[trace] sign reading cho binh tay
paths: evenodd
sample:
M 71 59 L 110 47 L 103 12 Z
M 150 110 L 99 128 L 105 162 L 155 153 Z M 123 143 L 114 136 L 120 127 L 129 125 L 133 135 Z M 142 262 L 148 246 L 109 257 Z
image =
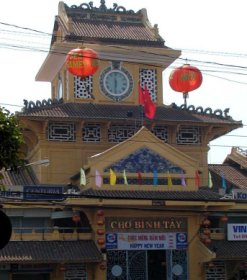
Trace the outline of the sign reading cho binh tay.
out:
M 105 224 L 107 233 L 108 232 L 163 232 L 187 232 L 187 218 L 183 217 L 106 217 Z

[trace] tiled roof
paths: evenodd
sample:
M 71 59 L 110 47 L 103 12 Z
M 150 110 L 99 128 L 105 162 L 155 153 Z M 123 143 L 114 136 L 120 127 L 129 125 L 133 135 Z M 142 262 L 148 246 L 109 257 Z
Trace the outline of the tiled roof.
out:
M 76 241 L 10 241 L 7 246 L 0 250 L 0 263 L 8 263 L 12 262 L 25 263 L 43 263 L 78 262 L 101 262 L 101 255 L 94 242 L 90 240 L 78 240 Z
M 8 186 L 25 185 L 34 185 L 38 184 L 38 180 L 32 168 L 28 167 L 22 167 L 24 168 L 20 168 L 17 172 L 11 171 L 1 171 L 0 173 L 3 177 L 4 178 L 0 179 L 0 184 L 1 184 L 8 187 Z
M 212 251 L 216 252 L 216 258 L 219 259 L 243 259 L 247 258 L 247 242 L 239 241 L 216 240 L 215 240 L 213 240 L 209 247 Z
M 246 189 L 247 191 L 247 176 L 239 169 L 234 166 L 233 166 L 226 164 L 211 164 L 209 165 L 209 169 L 210 171 L 212 176 L 213 186 L 217 187 L 221 187 L 222 185 L 222 174 L 223 174 L 227 185 L 231 188 L 237 188 Z
M 230 154 L 227 157 L 224 162 L 232 165 L 237 165 L 239 168 L 247 170 L 247 151 L 236 147 L 233 147 Z
M 214 191 L 204 189 L 200 189 L 197 191 L 141 191 L 143 190 L 138 191 L 134 191 L 110 190 L 99 190 L 91 188 L 81 192 L 81 195 L 84 196 L 93 198 L 97 198 L 122 199 L 139 199 L 162 200 L 176 200 L 199 201 L 217 201 L 222 197 L 218 193 L 212 192 Z
M 78 6 L 74 5 L 70 7 L 65 4 L 64 9 L 71 22 L 70 28 L 64 28 L 67 35 L 65 39 L 76 41 L 76 40 L 85 41 L 110 42 L 113 44 L 126 43 L 134 45 L 140 45 L 162 47 L 164 48 L 164 41 L 158 34 L 158 30 L 152 27 L 143 11 L 141 10 L 136 13 L 132 10 L 127 11 L 123 6 L 112 8 L 108 8 L 102 3 L 99 8 L 93 7 L 93 3 L 89 4 L 85 4 Z M 62 28 L 64 27 L 64 23 L 62 21 L 67 22 L 62 18 L 64 17 L 63 13 L 59 13 L 59 15 L 56 19 Z
M 141 23 L 117 22 L 96 21 L 84 20 L 74 20 L 73 25 L 73 30 L 69 36 L 69 38 L 74 39 L 78 37 L 82 40 L 87 40 L 85 41 L 93 40 L 109 42 L 111 41 L 115 43 L 114 44 L 127 42 L 128 44 L 143 45 L 153 46 L 164 47 L 164 42 L 161 38 L 157 39 L 152 31 Z
M 22 112 L 18 113 L 19 116 L 25 116 L 31 119 L 45 119 L 50 118 L 62 120 L 75 119 L 91 119 L 120 120 L 124 120 L 128 119 L 133 121 L 134 120 L 142 118 L 142 107 L 135 105 L 109 105 L 105 104 L 83 103 L 61 103 L 48 106 L 41 107 L 37 107 L 32 109 L 27 109 Z M 235 128 L 242 126 L 242 123 L 233 120 L 229 117 L 225 118 L 221 116 L 204 114 L 193 112 L 176 107 L 168 106 L 158 106 L 156 112 L 154 120 L 175 122 L 176 121 L 202 123 L 230 124 L 234 124 Z M 131 114 L 131 118 L 127 116 Z

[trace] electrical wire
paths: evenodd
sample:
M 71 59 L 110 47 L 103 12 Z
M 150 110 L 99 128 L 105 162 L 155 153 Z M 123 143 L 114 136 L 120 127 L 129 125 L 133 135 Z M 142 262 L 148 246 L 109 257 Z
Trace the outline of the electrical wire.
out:
M 216 66 L 236 68 L 237 69 L 243 70 L 247 70 L 247 67 L 238 65 L 229 64 L 225 64 L 216 62 L 206 61 L 202 61 L 193 59 L 189 59 L 190 62 L 199 63 L 208 64 Z M 30 31 L 35 32 L 39 34 L 51 36 L 51 35 L 52 34 L 41 31 L 29 28 L 19 26 L 1 22 L 0 24 L 2 24 L 13 27 L 23 29 Z M 46 49 L 37 48 L 33 48 L 29 46 L 28 47 L 15 45 L 9 45 L 10 48 L 15 48 L 25 50 L 29 50 L 45 52 L 48 51 L 48 48 Z M 188 61 L 187 57 L 186 59 L 179 57 L 180 58 L 169 56 L 166 57 L 177 59 L 179 60 L 183 60 L 185 62 L 187 62 Z M 157 54 L 152 52 L 142 51 L 146 54 L 159 55 Z M 227 73 L 230 74 L 240 74 L 245 75 L 244 73 L 230 72 Z M 115 47 L 124 49 L 128 49 L 127 47 L 119 46 L 113 46 Z M 61 52 L 56 52 L 56 54 L 61 54 L 65 55 L 67 53 Z M 3 47 L 7 47 L 6 43 Z M 221 72 L 222 74 L 222 70 L 217 72 Z M 201 71 L 207 71 L 205 70 L 201 69 L 203 70 Z M 239 54 L 242 55 L 244 54 Z M 233 81 L 235 80 L 230 80 Z
M 47 40 L 51 38 L 52 34 L 38 30 L 21 26 L 11 24 L 2 22 L 0 24 L 9 27 L 23 30 L 29 32 L 24 32 L 9 30 L 0 30 L 0 32 L 3 32 L 11 34 L 31 36 L 37 37 L 46 36 Z M 216 67 L 222 67 L 228 70 L 229 69 L 247 70 L 247 67 L 239 65 L 221 63 L 209 61 L 204 61 L 179 57 L 179 58 L 168 55 L 164 57 L 175 58 L 183 61 L 187 63 L 188 61 L 193 62 L 196 64 L 200 64 L 201 63 L 203 67 L 208 67 L 208 65 Z M 49 51 L 48 47 L 44 49 L 40 48 L 40 44 L 36 47 L 28 45 L 11 45 L 7 43 L 3 44 L 3 42 L 0 47 L 5 48 L 15 49 L 28 51 L 45 52 Z M 207 75 L 217 78 L 223 79 L 228 81 L 243 84 L 247 84 L 247 83 L 242 82 L 210 74 L 209 72 L 230 74 L 243 75 L 247 75 L 247 73 L 236 72 L 232 71 L 224 71 L 217 68 L 220 70 L 212 70 L 202 69 L 202 72 Z M 235 56 L 233 57 L 243 57 L 247 56 L 247 54 L 232 53 L 216 52 L 201 50 L 182 49 L 183 52 L 196 53 L 200 53 L 208 55 Z M 232 147 L 225 145 L 215 145 L 211 144 L 208 146 L 221 147 Z M 64 51 L 51 52 L 56 54 L 67 55 Z M 2 103 L 3 105 L 10 106 L 23 107 L 18 105 Z M 144 54 L 148 54 L 157 55 L 156 53 L 148 52 L 143 51 Z M 24 40 L 15 40 L 24 43 L 31 43 Z M 118 48 L 129 49 L 125 47 L 113 46 Z M 171 69 L 175 69 L 175 66 L 170 66 Z M 245 145 L 240 147 L 246 147 Z M 149 66 L 154 66 L 153 64 Z M 245 137 L 244 135 L 240 137 Z

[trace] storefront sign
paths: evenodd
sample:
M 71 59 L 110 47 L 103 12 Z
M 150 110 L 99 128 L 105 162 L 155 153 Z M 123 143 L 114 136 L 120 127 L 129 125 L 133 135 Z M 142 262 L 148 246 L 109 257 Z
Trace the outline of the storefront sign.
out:
M 232 189 L 233 197 L 234 199 L 243 200 L 247 200 L 247 190 L 234 189 L 233 191 Z
M 109 250 L 155 250 L 178 249 L 187 249 L 187 234 L 182 232 L 178 233 L 106 233 L 106 249 Z
M 51 265 L 49 264 L 11 264 L 11 271 L 15 272 L 19 271 L 26 272 L 46 272 L 48 273 L 53 271 L 53 269 Z
M 175 217 L 177 218 L 171 217 L 135 217 L 131 218 L 127 217 L 106 217 L 106 231 L 109 232 L 127 232 L 125 231 L 132 232 L 140 232 L 140 230 L 143 232 L 187 232 L 187 219 L 183 217 Z
M 11 186 L 11 188 L 7 188 L 4 190 L 0 190 L 0 198 L 4 200 L 5 199 L 16 199 L 23 200 L 21 199 L 30 200 L 64 200 L 64 190 L 63 186 Z
M 64 280 L 87 280 L 86 264 L 68 264 L 66 265 L 65 266 L 65 271 Z
M 62 200 L 64 199 L 63 192 L 63 187 L 61 186 L 24 186 L 23 189 L 23 198 L 27 200 Z
M 229 241 L 246 241 L 247 239 L 247 224 L 228 224 L 227 227 L 228 228 L 227 237 Z
M 23 199 L 23 186 L 11 186 L 11 188 L 6 188 L 6 187 L 1 189 L 0 194 L 0 198 L 4 200 L 5 199 Z

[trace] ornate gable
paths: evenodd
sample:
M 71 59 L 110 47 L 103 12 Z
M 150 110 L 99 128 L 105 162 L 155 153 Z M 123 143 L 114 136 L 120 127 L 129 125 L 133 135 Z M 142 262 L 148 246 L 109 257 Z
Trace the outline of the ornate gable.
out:
M 122 172 L 124 170 L 129 173 L 137 173 L 138 171 L 142 173 L 152 173 L 155 169 L 159 173 L 163 173 L 168 172 L 172 173 L 183 174 L 184 170 L 180 167 L 176 165 L 160 155 L 150 149 L 146 147 L 143 147 L 129 154 L 125 157 L 116 162 L 113 163 L 104 169 L 104 172 L 108 172 L 111 169 L 117 172 Z
M 116 177 L 116 184 L 113 185 L 118 189 L 127 189 L 131 190 L 140 189 L 140 185 L 147 190 L 154 189 L 154 185 L 156 190 L 165 190 L 171 187 L 175 190 L 195 190 L 195 173 L 198 168 L 198 163 L 193 159 L 166 143 L 163 142 L 154 135 L 146 128 L 142 127 L 134 136 L 123 142 L 99 154 L 93 156 L 89 158 L 90 178 L 90 186 L 96 187 L 96 173 L 102 177 L 102 188 L 106 189 L 114 187 L 110 183 L 110 175 L 111 171 Z M 186 181 L 186 186 L 182 183 L 182 179 Z M 125 180 L 127 176 L 128 185 Z M 156 178 L 154 181 L 154 175 Z

